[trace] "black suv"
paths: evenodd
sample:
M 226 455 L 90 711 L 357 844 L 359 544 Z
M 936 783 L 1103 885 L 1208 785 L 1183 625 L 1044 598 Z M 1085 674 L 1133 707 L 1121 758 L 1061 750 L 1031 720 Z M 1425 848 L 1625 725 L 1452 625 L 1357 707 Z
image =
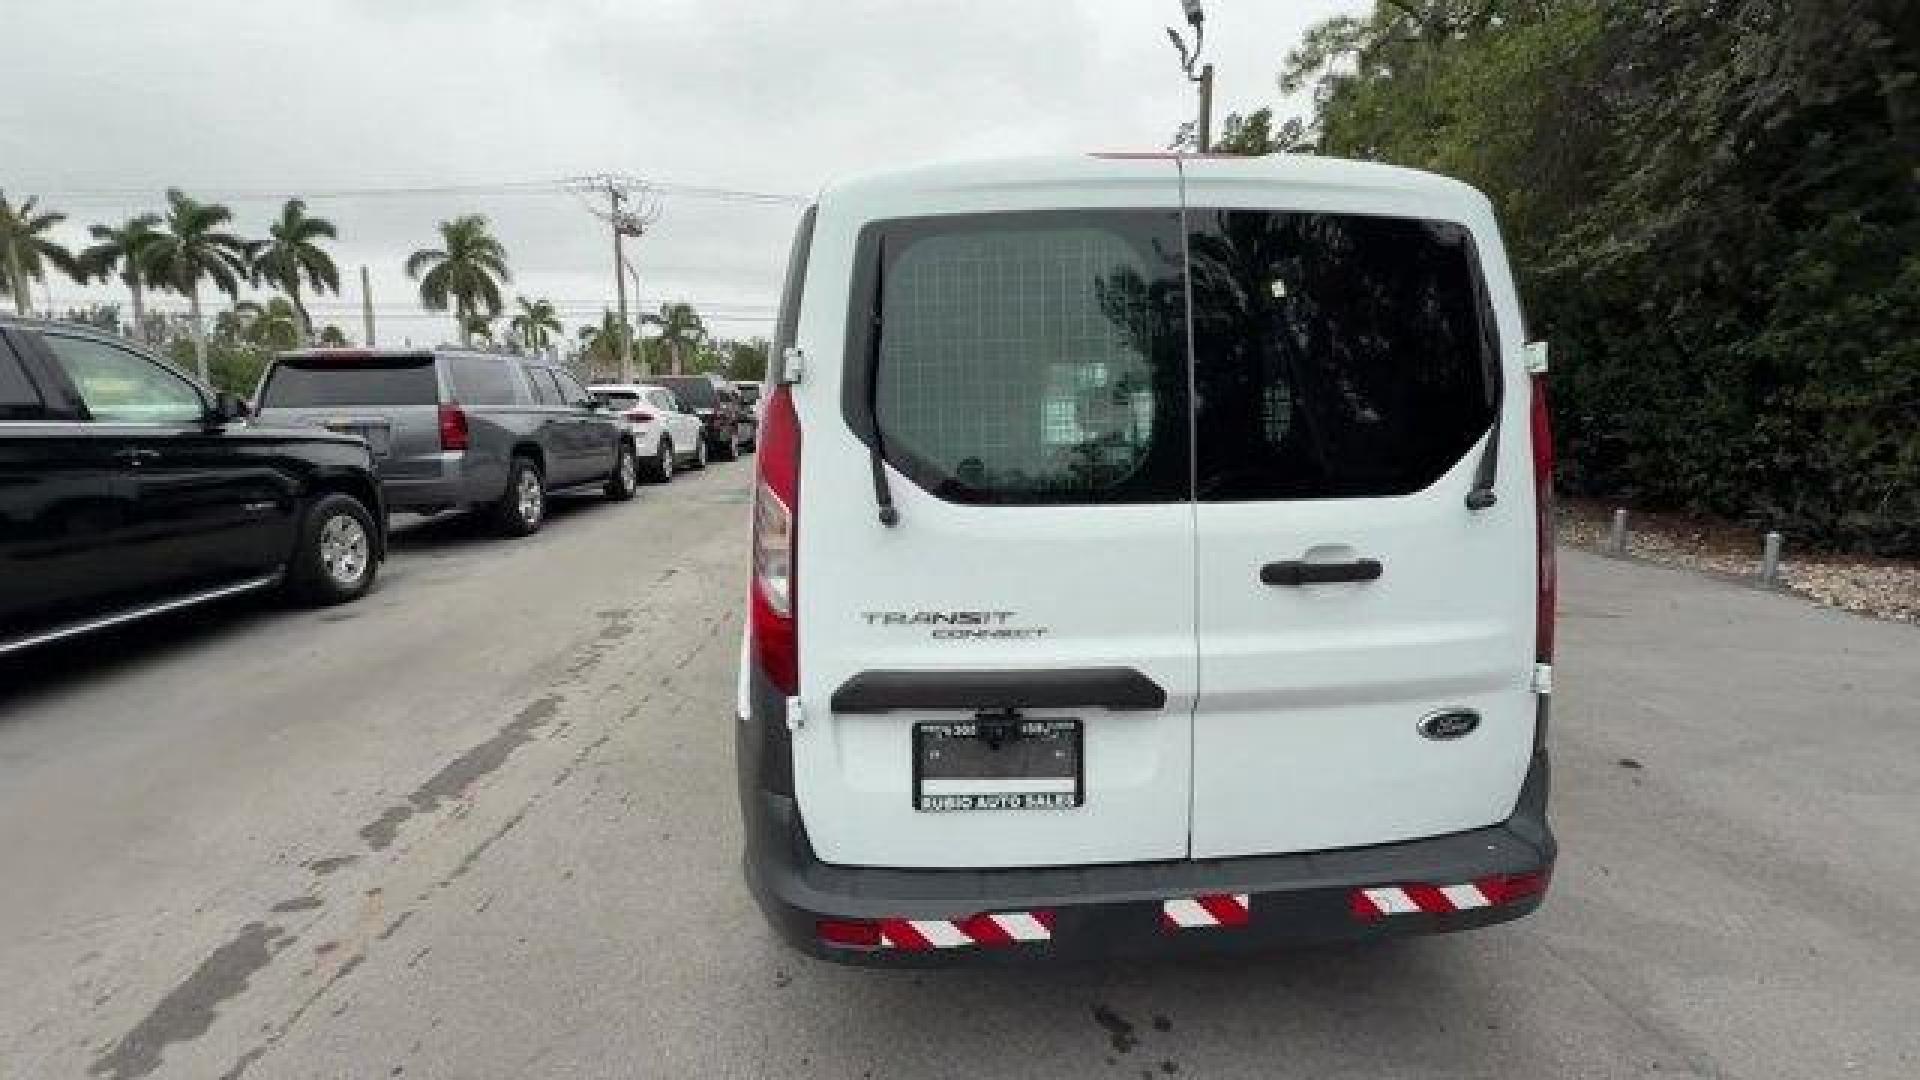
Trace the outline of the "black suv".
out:
M 124 339 L 71 324 L 0 317 L 0 654 L 218 598 L 283 585 L 307 602 L 329 604 L 354 600 L 367 591 L 386 552 L 386 514 L 368 446 L 361 438 L 318 430 L 282 430 L 245 426 L 246 405 L 230 395 L 214 393 Z
M 733 384 L 715 375 L 704 374 L 688 376 L 660 376 L 649 381 L 673 390 L 677 397 L 700 418 L 712 457 L 724 461 L 735 460 L 743 449 L 751 450 L 757 442 L 756 424 L 753 412 Z

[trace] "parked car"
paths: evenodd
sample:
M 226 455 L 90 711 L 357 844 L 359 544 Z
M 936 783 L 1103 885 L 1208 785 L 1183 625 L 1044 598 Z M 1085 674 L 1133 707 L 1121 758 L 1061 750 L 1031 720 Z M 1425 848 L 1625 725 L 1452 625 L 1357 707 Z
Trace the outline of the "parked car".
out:
M 365 437 L 372 449 L 390 508 L 423 513 L 473 509 L 486 510 L 509 535 L 528 535 L 542 527 L 550 495 L 597 490 L 618 502 L 632 498 L 638 488 L 638 449 L 621 424 L 564 368 L 521 357 L 445 350 L 315 349 L 278 354 L 264 373 L 256 398 L 262 423 L 320 426 Z
M 763 397 L 763 383 L 756 380 L 735 380 L 733 384 L 740 396 L 741 400 L 750 410 L 755 420 L 756 430 L 761 416 L 761 405 Z
M 0 317 L 0 654 L 229 596 L 283 586 L 305 601 L 327 605 L 355 600 L 369 590 L 386 550 L 386 513 L 368 446 L 355 435 L 246 426 L 240 399 L 214 392 L 124 339 L 70 324 Z
M 1545 816 L 1553 612 L 1550 440 L 1542 386 L 1489 200 L 1464 184 L 1417 171 L 1294 155 L 1247 158 L 1089 156 L 918 170 L 830 186 L 802 219 L 777 324 L 755 498 L 752 571 L 736 726 L 750 885 L 773 926 L 800 949 L 852 963 L 919 963 L 1009 949 L 1033 958 L 1234 949 L 1467 929 L 1521 917 L 1541 904 L 1557 849 Z
M 678 400 L 669 388 L 649 384 L 595 384 L 589 387 L 589 392 L 630 429 L 644 471 L 655 482 L 669 482 L 679 464 L 684 464 L 693 469 L 704 469 L 708 459 L 708 449 L 700 418 Z
M 711 456 L 722 461 L 736 460 L 742 449 L 752 446 L 757 438 L 757 429 L 749 411 L 742 408 L 738 395 L 727 381 L 714 374 L 687 376 L 659 376 L 653 381 L 672 390 L 681 402 L 692 408 L 703 424 Z

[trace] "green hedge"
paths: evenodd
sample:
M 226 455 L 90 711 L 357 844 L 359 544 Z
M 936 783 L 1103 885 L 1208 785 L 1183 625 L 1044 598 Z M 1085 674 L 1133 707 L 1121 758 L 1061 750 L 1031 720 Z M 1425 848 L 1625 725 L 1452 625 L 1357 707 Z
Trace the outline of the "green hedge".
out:
M 1572 493 L 1706 511 L 1779 529 L 1823 545 L 1893 554 L 1920 555 L 1920 4 L 1899 0 L 1668 0 L 1618 4 L 1586 0 L 1429 0 L 1380 4 L 1371 17 L 1323 23 L 1290 58 L 1282 80 L 1319 88 L 1317 131 L 1321 152 L 1382 159 L 1459 175 L 1490 193 L 1502 213 L 1535 333 L 1554 343 L 1553 384 L 1563 486 Z

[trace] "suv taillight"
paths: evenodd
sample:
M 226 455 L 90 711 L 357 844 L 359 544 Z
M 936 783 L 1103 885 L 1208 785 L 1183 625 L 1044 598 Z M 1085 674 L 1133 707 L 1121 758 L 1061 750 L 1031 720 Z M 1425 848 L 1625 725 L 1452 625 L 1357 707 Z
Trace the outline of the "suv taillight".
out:
M 769 398 L 760 438 L 753 519 L 750 637 L 753 661 L 777 689 L 789 696 L 797 694 L 798 674 L 796 599 L 797 514 L 801 436 L 789 386 L 779 386 Z
M 463 451 L 469 448 L 469 429 L 467 416 L 462 408 L 456 403 L 444 403 L 439 406 L 438 421 L 441 449 L 447 451 Z
M 1554 540 L 1554 496 L 1553 487 L 1554 457 L 1547 383 L 1545 374 L 1531 375 L 1531 409 L 1530 420 L 1536 511 L 1537 592 L 1536 599 L 1536 663 L 1550 664 L 1553 658 L 1555 629 L 1556 579 Z

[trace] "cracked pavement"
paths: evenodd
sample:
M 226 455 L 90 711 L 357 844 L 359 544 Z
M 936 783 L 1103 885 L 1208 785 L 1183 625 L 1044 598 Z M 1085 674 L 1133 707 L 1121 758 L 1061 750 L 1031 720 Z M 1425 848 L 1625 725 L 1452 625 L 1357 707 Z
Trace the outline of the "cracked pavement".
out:
M 504 542 L 458 520 L 404 523 L 379 590 L 358 605 L 318 612 L 242 602 L 14 659 L 0 671 L 0 1078 L 859 1076 L 1910 1076 L 1920 1072 L 1920 937 L 1920 629 L 1865 620 L 1707 577 L 1566 551 L 1553 739 L 1561 863 L 1545 910 L 1517 924 L 1475 934 L 1261 958 L 1062 969 L 881 972 L 834 968 L 786 952 L 765 929 L 742 884 L 730 738 L 750 461 L 646 489 L 633 504 L 563 503 L 537 538 Z

